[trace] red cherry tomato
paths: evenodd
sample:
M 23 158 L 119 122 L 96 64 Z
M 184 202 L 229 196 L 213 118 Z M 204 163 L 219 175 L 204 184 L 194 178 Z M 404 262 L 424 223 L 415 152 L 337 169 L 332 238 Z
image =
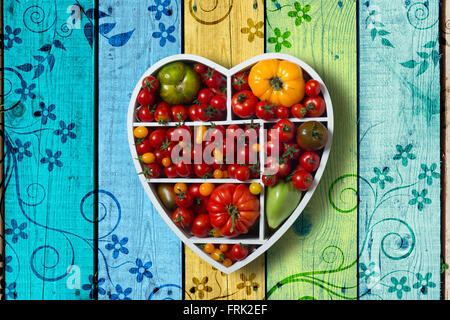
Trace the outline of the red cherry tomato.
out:
M 157 164 L 156 163 L 152 163 L 150 164 L 146 164 L 142 173 L 147 178 L 151 179 L 160 177 L 162 171 L 161 167 Z
M 224 112 L 226 109 L 226 105 L 227 99 L 225 95 L 218 94 L 218 95 L 213 96 L 209 103 L 210 103 L 211 106 L 217 109 L 222 112 Z
M 206 72 L 202 74 L 202 77 L 204 82 L 209 88 L 213 88 L 218 89 L 222 86 L 224 85 L 225 80 L 223 76 L 217 71 L 213 69 L 208 67 Z
M 249 179 L 250 177 L 250 170 L 248 167 L 244 166 L 240 166 L 236 169 L 235 174 L 235 178 L 240 181 L 245 181 Z
M 299 190 L 304 191 L 308 190 L 311 186 L 313 182 L 313 176 L 307 171 L 303 169 L 300 169 L 295 172 L 292 178 L 292 184 L 293 182 L 295 188 Z
M 158 128 L 150 133 L 149 138 L 148 140 L 152 148 L 153 147 L 155 149 L 159 149 L 161 146 L 166 140 L 166 130 L 162 128 Z
M 170 117 L 172 121 L 177 122 L 183 122 L 187 120 L 188 116 L 188 112 L 186 108 L 182 105 L 175 105 L 170 108 Z
M 152 151 L 152 147 L 148 139 L 145 139 L 136 146 L 136 150 L 139 156 L 144 154 Z
M 150 106 L 141 106 L 139 109 L 138 113 L 138 117 L 141 122 L 150 122 L 154 121 L 154 109 Z
M 189 187 L 189 192 L 195 197 L 200 197 L 202 196 L 199 191 L 200 184 L 198 183 L 193 183 L 195 184 L 190 184 Z
M 277 118 L 281 119 L 285 119 L 289 118 L 290 114 L 289 108 L 280 105 L 276 107 L 276 113 L 275 113 Z
M 204 88 L 199 91 L 197 96 L 200 104 L 208 104 L 215 95 L 213 91 L 209 88 Z
M 305 85 L 305 93 L 310 97 L 317 97 L 320 93 L 321 90 L 319 82 L 311 79 L 312 80 L 307 81 L 307 82 Z
M 248 83 L 248 73 L 246 72 L 242 72 L 235 74 L 232 78 L 232 86 L 234 90 L 238 91 L 245 90 L 249 90 L 250 88 L 249 84 Z
M 207 67 L 203 64 L 201 63 L 197 63 L 194 65 L 194 69 L 196 73 L 201 74 L 205 73 L 207 71 Z
M 258 118 L 262 119 L 267 121 L 272 119 L 275 118 L 276 106 L 273 104 L 271 104 L 265 100 L 266 101 L 261 101 L 256 104 L 255 109 L 255 113 Z
M 183 228 L 191 226 L 192 223 L 194 219 L 194 215 L 193 215 L 192 211 L 185 208 L 178 208 L 173 212 L 172 217 L 172 221 L 179 227 Z
M 235 164 L 229 164 L 227 168 L 228 177 L 234 179 L 236 179 L 236 175 L 235 174 L 238 167 L 239 169 L 239 165 Z
M 155 101 L 155 97 L 154 93 L 150 92 L 146 89 L 142 89 L 138 95 L 137 100 L 140 105 L 144 106 L 148 106 L 152 105 Z
M 189 118 L 192 121 L 198 121 L 197 111 L 198 105 L 194 104 L 190 106 L 188 110 Z
M 280 120 L 275 124 L 273 128 L 278 132 L 279 141 L 283 143 L 284 142 L 292 141 L 294 139 L 295 135 L 295 126 L 290 120 L 286 119 L 281 119 L 283 120 Z M 270 135 L 271 131 L 269 131 Z
M 242 118 L 249 118 L 253 116 L 255 112 L 255 107 L 259 100 L 250 90 L 244 90 L 237 93 L 233 96 L 231 101 L 233 113 Z
M 192 224 L 191 228 L 191 232 L 192 232 L 194 236 L 201 238 L 207 237 L 211 228 L 210 219 L 208 214 L 204 213 L 205 214 L 200 214 L 196 216 Z
M 174 178 L 178 177 L 178 174 L 177 174 L 175 165 L 170 165 L 169 167 L 165 167 L 164 170 L 164 172 L 167 178 Z
M 160 103 L 161 104 L 158 104 L 154 113 L 155 122 L 156 121 L 160 123 L 167 123 L 170 119 L 170 108 L 168 105 Z
M 196 109 L 196 113 L 197 121 L 201 121 L 205 122 L 210 120 L 211 117 L 210 114 L 208 107 L 208 105 L 204 104 L 200 104 L 202 105 L 198 105 Z
M 299 103 L 294 105 L 291 107 L 291 112 L 294 117 L 297 118 L 301 119 L 305 117 L 307 113 L 307 110 L 303 104 Z
M 213 170 L 212 166 L 209 165 L 205 163 L 202 163 L 198 164 L 193 164 L 195 175 L 201 178 L 207 178 L 212 175 Z
M 326 105 L 324 99 L 320 97 L 309 97 L 303 101 L 304 104 L 307 111 L 307 116 L 312 117 L 318 117 L 322 116 L 325 112 L 326 108 Z
M 179 191 L 177 195 L 176 196 L 176 200 L 175 200 L 177 205 L 182 208 L 188 208 L 192 206 L 194 199 L 194 198 L 190 192 L 188 191 L 185 192 Z
M 231 256 L 235 259 L 233 260 L 239 261 L 245 259 L 248 255 L 248 247 L 244 245 L 240 244 L 236 244 L 230 249 L 231 251 Z
M 142 82 L 142 87 L 148 91 L 153 93 L 157 92 L 158 89 L 160 84 L 159 83 L 158 79 L 153 76 L 146 76 Z
M 175 164 L 176 171 L 179 176 L 182 177 L 189 177 L 192 173 L 192 165 L 190 164 L 184 163 L 184 161 L 179 161 L 179 162 Z
M 287 160 L 283 161 L 278 165 L 278 177 L 281 179 L 286 177 L 291 173 L 292 169 L 291 161 Z
M 284 158 L 290 160 L 297 159 L 300 157 L 301 153 L 301 149 L 298 145 L 297 143 L 290 141 L 292 142 L 286 142 L 282 143 L 282 158 Z
M 264 174 L 262 177 L 262 183 L 266 186 L 270 186 L 275 185 L 278 180 L 278 175 L 276 174 Z
M 313 172 L 317 170 L 320 164 L 320 157 L 316 152 L 312 151 L 307 151 L 302 154 L 299 161 L 299 165 L 307 171 L 309 172 Z

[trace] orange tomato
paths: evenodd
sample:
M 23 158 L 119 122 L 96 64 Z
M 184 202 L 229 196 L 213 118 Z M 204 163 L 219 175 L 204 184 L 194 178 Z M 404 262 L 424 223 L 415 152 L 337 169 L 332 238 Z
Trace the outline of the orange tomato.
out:
M 208 243 L 204 245 L 203 250 L 205 252 L 209 254 L 213 253 L 215 249 L 215 248 L 214 244 L 210 243 Z

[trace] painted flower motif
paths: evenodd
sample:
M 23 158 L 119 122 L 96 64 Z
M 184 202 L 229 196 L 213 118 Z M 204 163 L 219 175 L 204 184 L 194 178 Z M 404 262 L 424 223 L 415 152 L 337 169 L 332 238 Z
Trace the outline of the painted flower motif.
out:
M 53 113 L 51 112 L 55 110 L 55 108 L 56 108 L 54 104 L 52 104 L 47 107 L 45 104 L 46 103 L 41 102 L 39 105 L 39 106 L 41 110 L 39 114 L 41 117 L 41 123 L 46 126 L 48 119 L 53 120 L 57 119 L 56 118 L 56 115 Z
M 207 285 L 208 281 L 208 277 L 203 277 L 201 281 L 198 278 L 194 277 L 193 276 L 192 281 L 194 284 L 194 285 L 190 290 L 190 292 L 194 294 L 197 293 L 198 293 L 198 297 L 199 299 L 203 299 L 205 295 L 205 292 L 211 292 L 213 289 L 209 286 Z
M 252 293 L 252 291 L 257 291 L 260 286 L 258 282 L 252 281 L 256 278 L 256 274 L 252 272 L 248 278 L 242 272 L 240 275 L 240 279 L 243 281 L 241 283 L 237 284 L 237 289 L 245 289 L 247 295 L 251 295 Z
M 279 9 L 280 11 L 281 7 L 280 3 L 276 0 L 271 0 L 274 5 L 278 11 Z
M 12 29 L 11 26 L 7 25 L 6 27 L 5 25 L 5 31 L 4 38 L 5 50 L 8 50 L 12 48 L 14 43 L 20 44 L 22 43 L 22 39 L 19 37 L 18 36 L 21 32 L 21 28 Z
M 395 180 L 390 176 L 388 174 L 390 170 L 389 166 L 382 169 L 382 171 L 378 168 L 374 168 L 374 173 L 377 175 L 370 180 L 373 183 L 377 183 L 379 184 L 381 189 L 384 189 L 385 187 L 386 181 L 387 183 L 391 183 Z
M 435 288 L 436 286 L 436 284 L 435 283 L 430 281 L 431 277 L 432 277 L 432 273 L 428 272 L 424 277 L 419 273 L 416 274 L 416 279 L 417 277 L 418 282 L 413 285 L 414 290 L 415 289 L 419 289 L 419 290 L 422 294 L 427 295 L 428 291 L 428 288 Z
M 248 40 L 249 42 L 253 42 L 256 36 L 260 38 L 264 38 L 264 33 L 260 30 L 264 25 L 264 21 L 260 21 L 255 24 L 253 20 L 250 17 L 247 21 L 248 27 L 241 28 L 241 33 L 246 34 L 248 34 Z
M 127 296 L 130 294 L 131 294 L 132 290 L 132 288 L 126 288 L 124 291 L 122 288 L 118 283 L 115 288 L 116 289 L 116 293 L 111 295 L 111 300 L 133 300 Z
M 63 165 L 63 163 L 59 160 L 57 159 L 61 157 L 61 151 L 57 151 L 54 155 L 53 152 L 51 150 L 47 149 L 46 150 L 47 157 L 44 157 L 40 160 L 41 164 L 45 164 L 48 163 L 48 171 L 51 172 L 54 168 L 55 164 L 58 167 L 62 167 Z
M 408 159 L 412 160 L 416 159 L 416 158 L 415 154 L 411 153 L 412 148 L 412 144 L 409 144 L 403 148 L 401 145 L 397 145 L 396 147 L 398 154 L 396 154 L 393 158 L 393 160 L 400 160 L 402 161 L 402 165 L 406 167 L 408 164 Z
M 75 125 L 75 123 L 71 123 L 68 125 L 66 125 L 64 121 L 60 121 L 59 126 L 60 124 L 60 129 L 55 130 L 54 133 L 56 135 L 61 135 L 61 142 L 64 143 L 67 141 L 68 137 L 72 139 L 74 139 L 76 138 L 76 134 L 73 132 L 71 131 L 74 129 Z
M 25 81 L 21 81 L 22 88 L 19 88 L 14 91 L 16 94 L 20 94 L 21 95 L 20 100 L 26 101 L 28 97 L 35 100 L 36 96 L 32 91 L 36 88 L 36 84 L 31 84 L 29 87 Z
M 371 262 L 367 267 L 364 263 L 360 263 L 359 266 L 361 270 L 362 271 L 358 273 L 358 277 L 363 279 L 367 282 L 371 277 L 378 277 L 379 274 L 375 271 L 376 265 L 374 262 Z
M 24 156 L 31 157 L 32 155 L 32 153 L 27 149 L 31 146 L 31 142 L 28 141 L 23 144 L 21 140 L 17 138 L 15 142 L 16 146 L 13 150 L 14 153 L 17 154 L 17 159 L 20 163 L 24 158 Z
M 421 180 L 426 179 L 427 184 L 431 186 L 433 182 L 433 178 L 438 179 L 440 178 L 440 174 L 434 171 L 437 169 L 437 165 L 438 164 L 434 163 L 428 168 L 426 164 L 421 164 L 421 168 L 423 172 L 419 174 L 418 178 Z
M 176 38 L 170 34 L 175 31 L 175 26 L 169 26 L 166 30 L 166 26 L 162 23 L 159 23 L 159 28 L 160 32 L 154 32 L 152 33 L 152 37 L 156 38 L 160 38 L 160 42 L 159 43 L 161 47 L 165 46 L 167 41 L 174 43 L 176 40 Z
M 13 282 L 11 283 L 5 287 L 5 296 L 12 299 L 16 299 L 17 297 L 17 293 L 15 289 L 16 289 L 16 282 Z
M 366 19 L 365 20 L 366 28 L 369 29 L 373 29 L 377 27 L 381 27 L 383 26 L 381 22 L 381 16 L 379 12 L 381 11 L 379 7 L 379 6 L 374 5 L 370 5 L 369 2 L 365 2 L 366 7 L 366 11 L 368 15 Z
M 113 250 L 113 258 L 116 259 L 119 255 L 120 253 L 127 254 L 129 253 L 129 251 L 124 245 L 128 243 L 128 238 L 126 237 L 122 238 L 119 242 L 119 238 L 115 235 L 112 235 L 112 242 L 107 244 L 106 244 L 105 248 L 108 250 Z
M 291 17 L 295 18 L 295 23 L 296 27 L 301 25 L 303 20 L 307 22 L 311 22 L 311 17 L 306 13 L 310 11 L 311 7 L 309 4 L 303 7 L 301 5 L 298 1 L 294 3 L 294 9 L 296 10 L 290 11 L 288 12 L 288 16 Z
M 155 17 L 156 20 L 160 20 L 162 18 L 162 14 L 167 15 L 165 16 L 170 16 L 170 10 L 169 6 L 171 2 L 170 0 L 166 0 L 162 2 L 161 0 L 155 0 L 155 5 L 152 5 L 148 7 L 148 10 L 151 12 L 156 12 Z
M 105 279 L 103 278 L 98 279 L 98 281 L 95 281 L 92 275 L 89 275 L 89 284 L 84 284 L 82 287 L 83 291 L 84 290 L 90 291 L 89 294 L 90 299 L 94 299 L 94 292 L 95 284 L 97 284 L 97 290 L 99 295 L 105 295 L 106 293 L 105 289 L 104 289 L 100 286 L 103 285 L 105 283 Z
M 19 239 L 19 238 L 26 239 L 28 238 L 28 236 L 24 231 L 27 227 L 27 223 L 25 222 L 19 225 L 15 219 L 11 219 L 11 228 L 6 228 L 4 232 L 8 235 L 12 235 L 12 241 L 13 243 L 17 243 Z
M 287 48 L 291 48 L 292 44 L 288 41 L 286 40 L 290 37 L 291 33 L 290 31 L 287 31 L 282 34 L 279 28 L 274 28 L 275 37 L 269 37 L 268 42 L 272 44 L 276 44 L 275 46 L 275 50 L 276 52 L 280 52 L 283 46 Z
M 407 285 L 406 284 L 407 279 L 404 275 L 400 280 L 394 277 L 391 278 L 391 283 L 392 281 L 393 286 L 389 287 L 388 290 L 389 293 L 396 293 L 398 299 L 401 299 L 403 295 L 403 292 L 410 292 L 411 290 L 411 288 Z
M 138 283 L 142 282 L 144 276 L 147 278 L 153 278 L 153 274 L 147 269 L 150 269 L 152 265 L 152 262 L 148 261 L 144 265 L 141 259 L 137 258 L 136 261 L 136 267 L 129 269 L 130 274 L 137 274 L 136 280 Z
M 6 256 L 4 263 L 5 268 L 4 269 L 5 271 L 9 273 L 13 272 L 13 268 L 9 265 L 13 259 L 12 256 Z
M 427 189 L 424 189 L 419 193 L 416 189 L 412 190 L 412 195 L 415 197 L 409 200 L 409 202 L 410 205 L 417 205 L 418 210 L 421 211 L 424 209 L 424 205 L 427 204 L 431 204 L 432 202 L 432 200 L 428 198 L 426 198 L 428 191 Z

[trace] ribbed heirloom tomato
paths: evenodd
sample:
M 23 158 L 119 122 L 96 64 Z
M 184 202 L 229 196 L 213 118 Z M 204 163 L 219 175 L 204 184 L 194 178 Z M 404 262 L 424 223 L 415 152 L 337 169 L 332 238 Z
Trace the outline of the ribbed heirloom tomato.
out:
M 214 190 L 210 197 L 208 204 L 208 209 L 211 225 L 216 228 L 220 235 L 227 237 L 234 237 L 239 235 L 248 233 L 249 228 L 251 228 L 258 218 L 260 214 L 259 209 L 259 200 L 255 195 L 251 194 L 248 188 L 245 184 L 222 184 Z

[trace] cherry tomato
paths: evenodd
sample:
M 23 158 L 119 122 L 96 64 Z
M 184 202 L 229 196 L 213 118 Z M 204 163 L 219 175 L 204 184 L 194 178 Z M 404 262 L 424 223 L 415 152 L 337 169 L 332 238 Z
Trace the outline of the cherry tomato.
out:
M 287 160 L 285 160 L 281 162 L 278 167 L 278 177 L 280 178 L 284 178 L 288 176 L 291 173 L 292 169 L 291 161 Z
M 238 116 L 242 118 L 251 118 L 255 113 L 255 107 L 259 100 L 250 90 L 244 90 L 237 93 L 233 96 L 231 101 L 232 107 L 232 111 Z
M 138 155 L 142 155 L 146 153 L 148 153 L 152 151 L 152 147 L 148 139 L 145 139 L 136 146 L 136 150 L 138 154 Z
M 137 139 L 142 139 L 146 137 L 147 137 L 148 133 L 148 129 L 145 127 L 141 126 L 134 128 L 133 133 L 134 137 L 139 138 Z
M 297 144 L 304 150 L 309 151 L 315 151 L 324 148 L 328 140 L 328 131 L 326 127 L 322 123 L 315 121 L 310 121 L 303 123 L 298 127 L 296 137 Z
M 193 164 L 195 175 L 201 178 L 209 178 L 212 174 L 213 170 L 212 166 L 209 165 L 205 163 L 202 163 L 198 164 Z
M 226 109 L 226 105 L 227 99 L 225 95 L 218 94 L 214 96 L 210 100 L 210 105 L 215 108 L 222 112 L 224 112 Z
M 155 163 L 150 163 L 152 164 L 146 164 L 142 173 L 147 178 L 158 178 L 161 174 L 162 171 L 160 166 L 159 165 Z
M 250 170 L 248 167 L 244 166 L 240 166 L 236 169 L 235 174 L 235 178 L 240 181 L 245 181 L 249 179 L 250 177 Z
M 322 116 L 325 112 L 326 108 L 326 105 L 324 99 L 320 97 L 309 97 L 303 101 L 304 104 L 306 108 L 307 112 L 307 116 L 312 117 L 318 117 Z
M 141 157 L 142 162 L 144 162 L 146 164 L 154 163 L 156 159 L 154 154 L 150 152 L 146 153 L 144 153 Z
M 183 192 L 181 191 L 176 194 L 176 204 L 180 207 L 184 208 L 188 208 L 192 206 L 194 199 L 194 197 L 187 191 Z
M 208 67 L 206 72 L 202 74 L 202 77 L 205 84 L 210 88 L 215 88 L 217 89 L 224 85 L 225 80 L 223 76 L 217 71 L 213 69 Z
M 270 186 L 275 185 L 278 180 L 278 175 L 276 174 L 264 174 L 262 177 L 262 183 L 266 186 Z
M 219 246 L 219 250 L 224 253 L 225 252 L 227 252 L 229 248 L 227 244 L 220 244 Z
M 188 116 L 188 112 L 186 108 L 182 105 L 175 105 L 170 108 L 170 117 L 172 121 L 177 122 L 183 122 L 187 120 Z
M 203 64 L 201 63 L 197 63 L 194 65 L 194 69 L 196 73 L 201 74 L 205 73 L 207 71 L 207 67 Z
M 206 214 L 200 214 L 196 216 L 192 224 L 191 228 L 191 232 L 192 232 L 194 236 L 201 238 L 207 237 L 211 227 L 209 215 L 205 213 Z
M 280 105 L 276 107 L 276 117 L 280 119 L 285 119 L 289 118 L 290 114 L 289 108 Z
M 205 89 L 201 89 L 198 93 L 197 98 L 200 104 L 208 104 L 215 95 L 213 91 L 209 88 L 203 88 Z
M 200 197 L 195 196 L 194 199 L 193 206 L 192 204 L 192 209 L 196 215 L 209 212 L 208 211 L 207 208 L 208 198 L 203 196 L 198 196 Z
M 281 150 L 280 144 L 276 141 L 274 140 L 270 140 L 265 143 L 264 147 L 265 153 L 266 151 L 267 156 L 275 156 L 280 154 Z
M 235 175 L 236 169 L 240 166 L 236 164 L 230 164 L 229 166 L 228 164 L 227 170 L 228 176 L 233 179 L 237 178 L 236 177 Z
M 143 106 L 148 106 L 152 105 L 155 101 L 155 97 L 154 93 L 151 92 L 146 89 L 142 89 L 139 93 L 137 99 L 138 103 Z
M 291 112 L 294 117 L 297 118 L 301 119 L 305 117 L 307 113 L 307 109 L 306 108 L 303 104 L 299 103 L 294 105 L 291 108 Z
M 142 82 L 142 87 L 150 92 L 154 93 L 157 92 L 158 89 L 160 84 L 158 80 L 158 79 L 153 76 L 146 76 Z
M 173 188 L 175 194 L 177 194 L 188 191 L 188 187 L 186 183 L 175 183 L 174 187 Z
M 201 197 L 201 195 L 199 191 L 200 184 L 198 183 L 193 183 L 195 184 L 190 184 L 189 187 L 189 192 L 195 197 Z
M 231 250 L 231 254 L 234 259 L 238 261 L 242 260 L 246 258 L 248 254 L 248 247 L 242 244 L 236 244 L 229 250 Z
M 233 263 L 231 259 L 229 258 L 225 258 L 222 263 L 224 267 L 228 267 L 227 268 L 231 266 Z
M 209 254 L 213 253 L 215 249 L 215 245 L 211 243 L 208 243 L 204 245 L 203 250 L 204 252 Z
M 196 115 L 197 121 L 201 121 L 205 122 L 210 120 L 211 116 L 210 110 L 206 104 L 200 104 L 202 105 L 197 105 L 196 111 Z
M 210 195 L 212 195 L 211 194 L 215 188 L 214 184 L 210 183 L 202 183 L 199 187 L 199 191 L 201 195 L 206 197 Z
M 290 141 L 294 139 L 295 135 L 295 126 L 290 120 L 286 119 L 281 119 L 283 120 L 280 120 L 275 124 L 273 128 L 278 131 L 279 136 L 279 140 L 281 143 Z M 269 133 L 270 135 L 270 130 Z
M 216 179 L 222 179 L 223 177 L 223 171 L 219 169 L 215 169 L 213 172 L 213 177 Z
M 170 107 L 165 105 L 166 104 L 159 103 L 161 104 L 158 104 L 154 113 L 154 115 L 155 121 L 156 121 L 160 123 L 167 123 L 170 119 Z
M 189 177 L 191 174 L 192 176 L 193 169 L 192 171 L 192 166 L 191 164 L 187 164 L 182 161 L 179 161 L 179 162 L 175 164 L 177 174 L 181 177 Z
M 282 143 L 282 158 L 288 160 L 297 159 L 299 158 L 301 154 L 301 150 L 297 143 L 290 141 L 292 142 L 286 142 Z
M 275 117 L 276 108 L 278 108 L 273 104 L 268 103 L 265 99 L 265 101 L 261 101 L 256 104 L 255 109 L 255 113 L 258 118 L 269 121 Z
M 299 161 L 300 166 L 309 172 L 313 172 L 317 170 L 320 164 L 320 157 L 316 152 L 312 151 L 307 151 L 302 154 Z
M 307 82 L 305 85 L 305 93 L 310 97 L 317 97 L 320 93 L 321 90 L 319 82 L 315 80 L 312 79 L 308 81 Z
M 256 182 L 249 184 L 249 190 L 252 194 L 256 195 L 260 194 L 262 190 L 262 186 L 258 183 Z
M 242 72 L 235 74 L 232 78 L 232 86 L 234 90 L 238 91 L 245 90 L 249 90 L 250 88 L 249 84 L 248 83 L 248 73 L 246 72 Z
M 193 213 L 189 210 L 185 208 L 178 208 L 173 212 L 172 216 L 172 220 L 178 227 L 182 227 L 183 228 L 191 226 L 192 223 L 194 219 L 194 217 Z
M 303 169 L 300 169 L 295 172 L 292 178 L 292 182 L 295 188 L 299 190 L 304 191 L 308 190 L 311 186 L 313 182 L 313 176 L 307 171 Z
M 165 167 L 164 170 L 165 175 L 169 178 L 174 178 L 178 177 L 178 173 L 177 175 L 175 164 L 174 166 L 173 164 L 168 167 Z
M 151 146 L 155 149 L 159 149 L 166 140 L 166 130 L 163 128 L 159 128 L 150 133 L 149 138 L 148 140 Z
M 193 104 L 188 108 L 188 112 L 189 118 L 191 121 L 198 121 L 197 110 L 198 105 L 197 104 Z
M 225 258 L 223 252 L 218 249 L 215 249 L 211 255 L 210 255 L 213 260 L 221 262 L 224 261 Z
M 139 109 L 138 113 L 138 117 L 141 122 L 150 122 L 154 121 L 154 109 L 150 106 L 141 106 Z

